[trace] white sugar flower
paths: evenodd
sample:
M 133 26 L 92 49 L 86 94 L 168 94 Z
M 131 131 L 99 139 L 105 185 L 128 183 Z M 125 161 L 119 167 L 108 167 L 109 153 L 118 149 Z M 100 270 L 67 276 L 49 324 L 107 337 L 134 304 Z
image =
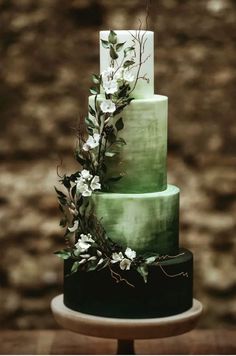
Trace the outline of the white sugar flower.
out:
M 101 73 L 103 83 L 108 81 L 112 79 L 113 69 L 114 68 L 109 67 Z
M 89 151 L 89 150 L 94 148 L 98 146 L 99 145 L 100 135 L 97 133 L 95 133 L 92 137 L 90 134 L 86 142 L 83 146 L 83 150 L 85 151 Z
M 71 232 L 75 232 L 78 228 L 79 223 L 77 222 L 79 221 L 75 220 L 73 226 L 72 227 L 68 227 L 68 230 Z
M 81 171 L 80 176 L 80 177 L 76 179 L 75 184 L 76 182 L 76 186 L 77 192 L 81 193 L 83 197 L 90 196 L 91 196 L 93 190 L 101 189 L 100 179 L 99 176 L 96 175 L 93 177 L 88 170 L 85 169 Z
M 125 69 L 123 74 L 123 78 L 125 81 L 130 82 L 134 81 L 134 76 L 132 72 L 130 70 L 126 69 Z
M 92 176 L 88 170 L 84 169 L 80 172 L 80 176 L 84 179 L 88 180 L 92 178 Z
M 118 252 L 116 252 L 112 254 L 112 261 L 110 262 L 114 263 L 122 261 L 124 258 L 123 254 L 121 253 L 123 252 L 116 253 Z
M 85 183 L 82 178 L 79 180 L 77 180 L 77 183 L 76 188 L 78 192 L 82 194 L 82 196 L 91 196 L 92 192 L 89 188 L 88 186 L 89 185 Z
M 123 75 L 124 69 L 123 68 L 119 68 L 119 69 L 115 71 L 114 75 L 114 79 L 118 81 L 118 80 L 122 80 L 123 79 Z
M 116 80 L 110 80 L 112 81 L 107 81 L 103 82 L 103 87 L 105 91 L 106 94 L 113 94 L 117 92 L 119 87 L 118 88 L 118 84 Z
M 127 257 L 131 260 L 133 260 L 136 256 L 136 252 L 130 248 L 128 246 L 125 251 L 125 253 L 126 257 Z
M 91 235 L 90 234 L 86 235 L 85 234 L 81 234 L 80 237 L 75 245 L 76 248 L 81 250 L 81 252 L 85 252 L 91 245 L 94 241 L 91 237 Z
M 92 192 L 89 188 L 85 188 L 83 192 L 82 191 L 82 196 L 87 197 L 87 196 L 91 196 Z
M 120 266 L 121 270 L 130 270 L 131 262 L 133 262 L 129 259 L 125 258 L 120 262 Z
M 102 111 L 104 112 L 102 113 L 112 113 L 116 110 L 116 106 L 115 105 L 112 101 L 108 99 L 109 100 L 104 100 L 101 104 L 100 106 Z
M 101 189 L 101 186 L 99 176 L 95 175 L 92 180 L 90 184 L 90 186 L 92 190 Z

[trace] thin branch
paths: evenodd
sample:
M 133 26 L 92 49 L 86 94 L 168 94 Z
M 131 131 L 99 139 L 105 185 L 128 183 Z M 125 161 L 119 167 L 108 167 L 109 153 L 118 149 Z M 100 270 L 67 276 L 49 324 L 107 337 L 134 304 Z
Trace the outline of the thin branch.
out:
M 167 277 L 174 278 L 179 276 L 188 277 L 188 273 L 186 272 L 182 272 L 172 275 L 168 274 L 160 263 L 156 264 L 159 266 L 162 271 Z

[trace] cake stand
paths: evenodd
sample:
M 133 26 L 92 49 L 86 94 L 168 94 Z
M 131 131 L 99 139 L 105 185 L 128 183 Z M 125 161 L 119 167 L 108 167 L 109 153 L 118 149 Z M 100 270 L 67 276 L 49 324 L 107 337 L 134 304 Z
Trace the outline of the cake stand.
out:
M 159 318 L 137 319 L 126 319 L 103 317 L 96 316 L 74 311 L 66 307 L 63 302 L 63 294 L 62 294 L 55 297 L 51 302 L 51 308 L 56 321 L 64 328 L 77 333 L 98 337 L 118 339 L 118 343 L 117 354 L 134 354 L 134 339 L 142 339 L 161 338 L 179 335 L 191 330 L 195 327 L 203 309 L 202 305 L 198 300 L 194 299 L 192 308 L 180 314 L 172 316 Z

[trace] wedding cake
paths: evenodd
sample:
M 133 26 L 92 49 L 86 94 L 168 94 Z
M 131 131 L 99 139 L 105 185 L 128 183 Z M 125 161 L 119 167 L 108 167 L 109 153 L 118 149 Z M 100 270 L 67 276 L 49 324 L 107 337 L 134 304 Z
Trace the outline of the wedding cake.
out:
M 193 297 L 193 257 L 191 252 L 179 247 L 179 188 L 167 183 L 167 96 L 154 95 L 154 32 L 138 30 L 132 31 L 100 31 L 100 75 L 93 75 L 94 86 L 90 89 L 92 95 L 89 98 L 89 114 L 85 121 L 85 125 L 81 123 L 78 132 L 79 143 L 76 152 L 76 158 L 82 169 L 70 175 L 61 176 L 61 181 L 66 189 L 66 194 L 56 189 L 63 217 L 61 224 L 65 229 L 66 248 L 55 253 L 64 259 L 64 304 L 73 310 L 100 316 L 123 318 L 145 318 L 162 317 L 177 314 L 191 308 Z

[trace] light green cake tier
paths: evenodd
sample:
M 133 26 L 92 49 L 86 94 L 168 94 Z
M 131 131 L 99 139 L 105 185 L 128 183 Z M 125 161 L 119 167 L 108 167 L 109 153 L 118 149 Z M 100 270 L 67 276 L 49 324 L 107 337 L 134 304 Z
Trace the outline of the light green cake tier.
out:
M 117 182 L 113 182 L 110 188 L 109 192 L 120 193 L 141 193 L 161 191 L 165 190 L 167 186 L 166 159 L 167 153 L 167 110 L 168 100 L 166 96 L 155 95 L 149 99 L 141 99 L 133 100 L 118 116 L 113 119 L 115 121 L 122 116 L 125 127 L 117 134 L 126 141 L 127 145 L 123 146 L 121 153 L 111 158 L 107 158 L 107 177 L 118 177 L 120 173 L 124 173 L 123 178 Z M 94 107 L 94 96 L 90 96 L 89 101 L 90 105 Z M 100 103 L 103 99 L 100 97 L 97 102 Z
M 163 254 L 174 254 L 178 252 L 179 224 L 179 188 L 172 185 L 168 185 L 167 189 L 161 192 L 138 194 L 100 193 L 100 192 L 93 194 L 92 198 L 94 202 L 95 211 L 98 218 L 102 218 L 102 223 L 109 237 L 114 241 L 121 244 L 125 247 L 127 246 L 140 253 L 153 252 Z

